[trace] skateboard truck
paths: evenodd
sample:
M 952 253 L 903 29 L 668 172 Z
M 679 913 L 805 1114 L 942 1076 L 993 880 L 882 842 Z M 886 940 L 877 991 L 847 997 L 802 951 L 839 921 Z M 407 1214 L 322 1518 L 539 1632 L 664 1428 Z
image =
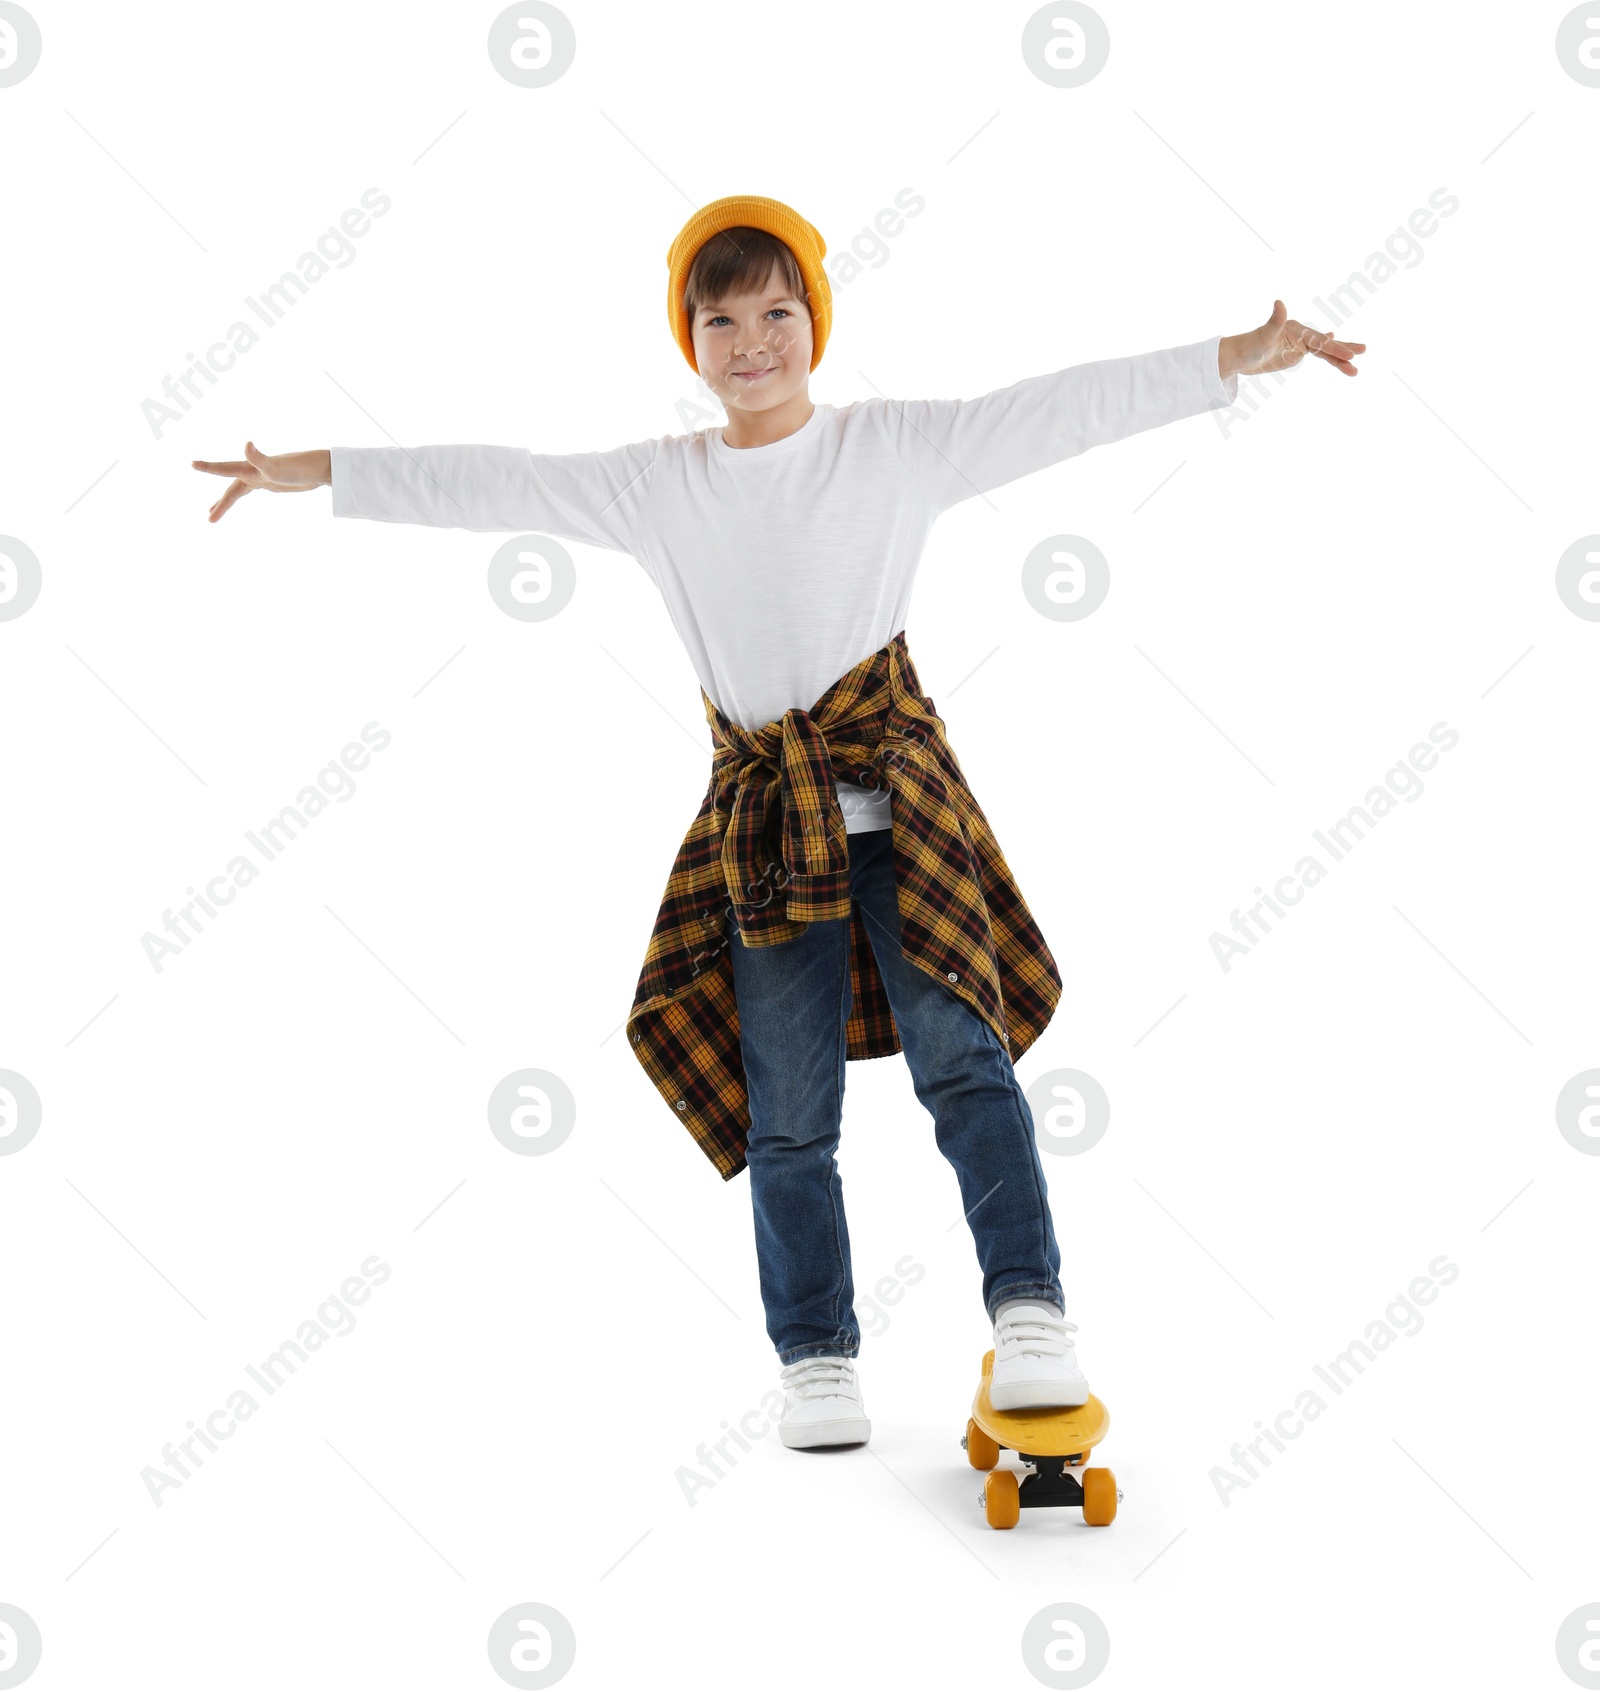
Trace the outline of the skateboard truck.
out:
M 1017 1508 L 1073 1506 L 1081 1508 L 1084 1502 L 1084 1487 L 1069 1468 L 1084 1463 L 1084 1455 L 1062 1456 L 1032 1455 L 1018 1451 L 1019 1459 L 1033 1470 L 1022 1478 L 1018 1487 Z M 1115 1487 L 1115 1498 L 1120 1505 L 1125 1496 L 1121 1487 Z M 986 1487 L 978 1496 L 978 1502 L 987 1506 L 988 1500 Z M 967 1442 L 964 1434 L 961 1442 L 964 1448 Z

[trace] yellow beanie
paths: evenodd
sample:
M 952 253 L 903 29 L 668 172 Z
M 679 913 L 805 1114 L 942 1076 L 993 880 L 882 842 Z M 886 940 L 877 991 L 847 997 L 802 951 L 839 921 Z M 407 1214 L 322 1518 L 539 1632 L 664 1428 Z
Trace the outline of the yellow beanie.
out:
M 710 237 L 725 229 L 740 226 L 759 228 L 785 243 L 794 254 L 802 276 L 812 320 L 813 350 L 810 367 L 813 371 L 820 360 L 831 328 L 832 301 L 830 284 L 822 263 L 827 247 L 817 228 L 784 203 L 760 195 L 735 195 L 718 199 L 701 208 L 687 221 L 670 246 L 667 256 L 669 272 L 668 311 L 671 330 L 691 368 L 699 374 L 684 297 L 686 282 L 696 254 Z

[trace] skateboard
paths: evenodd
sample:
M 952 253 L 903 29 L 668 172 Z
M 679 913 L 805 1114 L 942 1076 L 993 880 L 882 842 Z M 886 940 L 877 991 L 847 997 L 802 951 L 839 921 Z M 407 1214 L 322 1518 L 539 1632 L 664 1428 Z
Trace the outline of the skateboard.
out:
M 999 1529 L 1015 1527 L 1022 1507 L 1081 1507 L 1085 1524 L 1102 1527 L 1114 1521 L 1121 1494 L 1111 1469 L 1085 1466 L 1091 1450 L 1109 1431 L 1109 1413 L 1092 1393 L 1083 1406 L 996 1410 L 989 1399 L 995 1352 L 991 1348 L 984 1356 L 970 1419 L 960 1442 L 973 1469 L 988 1471 L 981 1499 L 989 1526 Z M 1032 1471 L 1020 1479 L 1014 1470 L 996 1468 L 1001 1449 L 1011 1449 Z

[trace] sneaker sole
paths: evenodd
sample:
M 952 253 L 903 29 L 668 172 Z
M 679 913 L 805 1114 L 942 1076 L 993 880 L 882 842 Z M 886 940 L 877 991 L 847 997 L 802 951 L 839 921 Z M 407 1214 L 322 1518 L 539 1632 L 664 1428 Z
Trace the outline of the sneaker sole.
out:
M 997 1385 L 991 1381 L 989 1392 L 990 1403 L 997 1410 L 1044 1408 L 1078 1408 L 1086 1404 L 1090 1395 L 1087 1385 L 1076 1386 L 1054 1383 L 1004 1383 Z
M 842 1418 L 811 1423 L 779 1424 L 780 1439 L 785 1446 L 794 1449 L 861 1443 L 865 1443 L 870 1437 L 871 1425 L 869 1419 L 863 1416 Z

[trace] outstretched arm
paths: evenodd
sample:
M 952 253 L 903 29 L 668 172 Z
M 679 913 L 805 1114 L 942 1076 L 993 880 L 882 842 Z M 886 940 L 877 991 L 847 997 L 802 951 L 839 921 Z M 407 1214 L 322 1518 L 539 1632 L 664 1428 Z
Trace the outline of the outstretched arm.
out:
M 411 448 L 332 448 L 276 455 L 261 454 L 250 441 L 242 461 L 192 461 L 195 469 L 234 478 L 210 510 L 214 523 L 244 495 L 259 488 L 277 492 L 298 492 L 324 485 L 332 487 L 332 515 L 483 531 L 534 531 L 637 555 L 640 517 L 648 494 L 659 441 L 647 440 L 600 452 L 542 455 L 517 447 L 482 445 L 434 445 Z
M 1239 375 L 1288 368 L 1311 353 L 1353 375 L 1352 354 L 1366 350 L 1362 344 L 1340 342 L 1288 319 L 1279 301 L 1271 319 L 1258 330 L 1137 355 L 1095 361 L 1028 378 L 969 400 L 869 401 L 897 454 L 936 512 L 1105 443 L 1236 402 Z

